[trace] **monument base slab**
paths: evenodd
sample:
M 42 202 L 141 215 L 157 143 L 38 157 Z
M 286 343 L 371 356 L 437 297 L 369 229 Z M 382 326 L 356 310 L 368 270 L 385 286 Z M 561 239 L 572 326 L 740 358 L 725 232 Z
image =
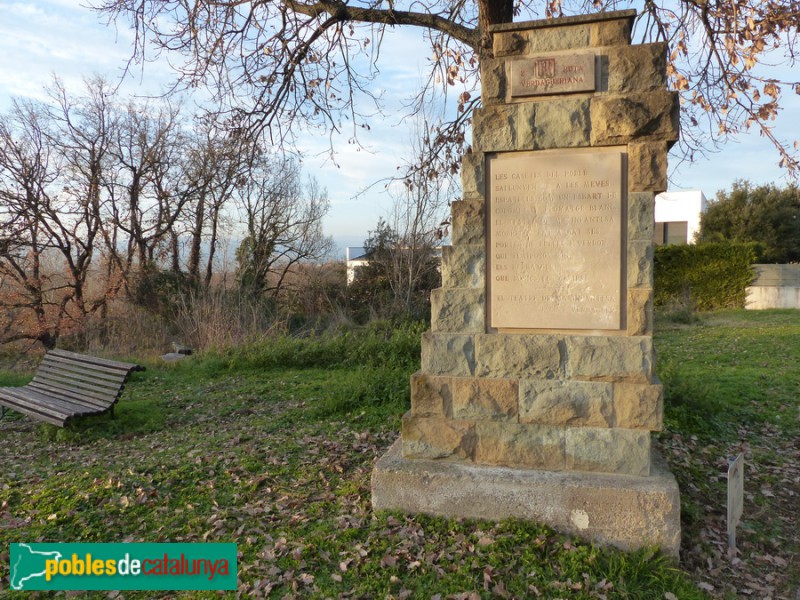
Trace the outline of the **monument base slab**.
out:
M 396 510 L 413 513 L 492 520 L 515 518 L 542 522 L 563 533 L 626 550 L 633 550 L 647 546 L 659 546 L 663 553 L 678 558 L 680 542 L 680 498 L 677 483 L 661 458 L 654 455 L 650 475 L 642 477 L 570 471 L 545 471 L 473 465 L 441 460 L 407 459 L 402 456 L 402 440 L 398 440 L 376 464 L 372 474 L 372 505 L 375 510 Z

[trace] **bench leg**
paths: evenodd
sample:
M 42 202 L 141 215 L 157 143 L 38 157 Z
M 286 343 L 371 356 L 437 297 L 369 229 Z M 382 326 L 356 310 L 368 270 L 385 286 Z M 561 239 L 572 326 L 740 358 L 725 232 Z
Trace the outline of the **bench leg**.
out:
M 7 407 L 3 406 L 0 406 L 0 420 L 2 420 L 5 416 L 8 410 Z

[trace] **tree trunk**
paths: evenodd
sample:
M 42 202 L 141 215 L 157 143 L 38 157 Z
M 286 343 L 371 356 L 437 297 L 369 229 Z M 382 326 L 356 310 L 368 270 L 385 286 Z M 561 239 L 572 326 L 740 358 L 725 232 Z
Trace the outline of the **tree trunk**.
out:
M 492 38 L 489 32 L 489 27 L 493 25 L 512 22 L 514 5 L 513 0 L 478 0 L 479 18 L 478 23 L 478 27 L 481 34 L 481 44 L 483 52 L 492 55 Z
M 190 250 L 187 268 L 188 274 L 193 280 L 199 282 L 200 278 L 200 265 L 201 251 L 205 214 L 205 192 L 201 190 L 196 209 L 194 227 L 191 236 Z

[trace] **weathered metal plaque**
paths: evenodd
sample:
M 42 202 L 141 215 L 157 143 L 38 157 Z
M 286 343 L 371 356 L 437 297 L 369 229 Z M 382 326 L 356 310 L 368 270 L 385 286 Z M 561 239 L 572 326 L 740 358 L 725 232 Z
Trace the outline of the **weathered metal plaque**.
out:
M 496 329 L 567 329 L 616 330 L 621 328 L 622 303 L 623 231 L 622 153 L 605 151 L 559 151 L 501 153 L 488 160 L 488 273 L 489 325 Z
M 583 53 L 581 54 L 566 54 L 544 55 L 518 60 L 511 62 L 511 97 L 517 97 L 595 91 L 596 87 L 595 72 L 595 63 L 596 59 L 594 53 Z

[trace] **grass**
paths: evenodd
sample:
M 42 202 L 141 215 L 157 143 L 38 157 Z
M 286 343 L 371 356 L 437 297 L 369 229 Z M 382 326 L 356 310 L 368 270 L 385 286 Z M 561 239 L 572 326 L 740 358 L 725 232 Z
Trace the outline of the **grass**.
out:
M 796 398 L 800 390 L 800 346 L 797 342 L 800 328 L 797 311 L 727 311 L 709 314 L 692 327 L 677 326 L 665 327 L 663 321 L 655 339 L 659 355 L 657 370 L 665 386 L 667 428 L 683 433 L 726 440 L 735 439 L 741 424 L 757 425 L 771 423 L 790 434 L 797 434 L 799 426 Z
M 685 319 L 662 318 L 657 321 L 655 343 L 658 353 L 657 370 L 665 387 L 665 431 L 658 436 L 682 491 L 683 567 L 702 582 L 731 597 L 753 595 L 794 598 L 800 589 L 800 539 L 797 514 L 800 480 L 800 310 L 771 310 L 767 311 L 723 311 L 695 316 L 687 326 Z M 726 558 L 726 472 L 728 458 L 743 452 L 745 459 L 745 512 L 737 534 L 738 555 L 733 563 Z M 719 585 L 722 572 L 728 577 Z
M 304 340 L 286 338 L 232 352 L 211 354 L 170 365 L 148 365 L 148 372 L 135 374 L 117 408 L 117 417 L 87 418 L 64 430 L 22 419 L 0 423 L 0 590 L 8 585 L 8 543 L 26 541 L 134 541 L 237 542 L 239 551 L 239 594 L 258 597 L 459 598 L 495 597 L 602 598 L 703 598 L 706 594 L 698 585 L 723 598 L 748 584 L 737 578 L 758 568 L 760 584 L 788 591 L 796 582 L 776 572 L 799 554 L 791 504 L 787 448 L 797 447 L 797 387 L 800 383 L 794 340 L 800 331 L 800 316 L 783 312 L 759 315 L 737 312 L 705 316 L 691 325 L 667 321 L 656 336 L 660 371 L 666 387 L 666 429 L 659 441 L 681 484 L 684 510 L 684 545 L 680 567 L 650 549 L 630 554 L 597 547 L 559 534 L 540 524 L 516 521 L 493 523 L 371 512 L 370 473 L 375 459 L 395 440 L 408 400 L 408 376 L 418 365 L 420 328 L 378 326 L 359 333 Z M 747 476 L 751 492 L 742 529 L 740 563 L 727 568 L 718 555 L 724 532 L 719 503 L 710 502 L 725 487 L 719 478 L 719 459 L 747 442 L 748 462 L 759 474 Z M 24 384 L 24 377 L 0 372 L 0 385 Z M 124 593 L 126 598 L 150 598 L 154 593 Z M 164 597 L 197 597 L 197 593 L 164 593 Z

